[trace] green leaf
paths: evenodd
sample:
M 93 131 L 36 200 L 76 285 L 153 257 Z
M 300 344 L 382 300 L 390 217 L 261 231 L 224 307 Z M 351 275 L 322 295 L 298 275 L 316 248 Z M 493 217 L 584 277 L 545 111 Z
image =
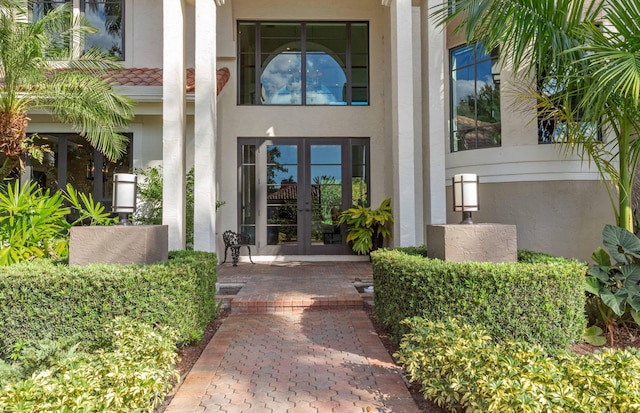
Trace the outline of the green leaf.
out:
M 607 289 L 601 289 L 599 294 L 604 304 L 608 306 L 616 315 L 621 316 L 625 313 L 624 312 L 627 296 L 627 293 L 623 291 L 619 291 L 615 294 Z
M 588 328 L 586 328 L 583 334 L 583 339 L 588 343 L 595 346 L 602 346 L 606 344 L 606 339 L 603 335 L 603 330 L 599 327 L 594 325 Z
M 600 292 L 601 285 L 599 281 L 596 277 L 587 277 L 585 281 L 585 290 L 590 293 L 595 295 L 599 295 L 599 290 Z
M 625 229 L 612 225 L 606 224 L 602 232 L 603 238 L 603 244 L 613 258 L 619 263 L 628 263 L 627 254 L 637 258 L 640 258 L 640 240 L 632 233 Z
M 611 277 L 610 275 L 610 271 L 612 267 L 606 266 L 595 265 L 590 268 L 587 273 L 592 276 L 604 283 L 607 284 L 609 283 Z
M 609 255 L 605 250 L 600 247 L 598 247 L 593 253 L 591 257 L 592 260 L 597 264 L 601 266 L 611 266 L 611 260 Z
M 638 325 L 640 325 L 640 310 L 632 309 L 630 312 L 631 315 L 633 319 L 636 323 Z

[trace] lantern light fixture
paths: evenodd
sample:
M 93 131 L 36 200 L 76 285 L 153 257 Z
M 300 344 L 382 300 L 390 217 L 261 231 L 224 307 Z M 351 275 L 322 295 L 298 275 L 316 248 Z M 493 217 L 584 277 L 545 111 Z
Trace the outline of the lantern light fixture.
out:
M 123 173 L 117 173 L 113 175 L 113 198 L 112 211 L 120 215 L 119 225 L 129 225 L 129 214 L 136 212 L 137 184 L 137 177 L 135 174 Z
M 455 212 L 462 212 L 463 216 L 463 220 L 459 224 L 473 224 L 472 216 L 472 212 L 479 210 L 478 186 L 479 180 L 477 174 L 463 174 L 457 174 L 452 178 L 453 190 L 453 207 Z

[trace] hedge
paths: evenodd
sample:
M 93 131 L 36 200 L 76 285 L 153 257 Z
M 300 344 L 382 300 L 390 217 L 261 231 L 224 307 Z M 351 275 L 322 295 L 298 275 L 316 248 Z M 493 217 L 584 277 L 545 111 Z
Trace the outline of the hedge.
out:
M 179 342 L 188 342 L 200 339 L 208 322 L 217 315 L 218 307 L 215 301 L 216 267 L 216 256 L 210 252 L 171 252 L 169 261 L 151 265 L 93 265 L 81 267 L 71 267 L 42 260 L 0 268 L 0 356 L 7 353 L 14 345 L 24 342 L 72 337 L 82 343 L 82 351 L 101 347 L 104 339 L 104 326 L 118 316 L 125 316 L 151 325 L 172 327 L 178 331 Z
M 469 262 L 457 263 L 408 255 L 400 251 L 381 250 L 372 254 L 374 285 L 375 289 L 374 300 L 376 317 L 389 332 L 396 343 L 408 329 L 399 322 L 409 317 L 422 316 L 430 320 L 443 320 L 455 315 L 463 322 L 482 325 L 497 341 L 518 338 L 541 345 L 550 350 L 565 349 L 580 338 L 586 324 L 584 282 L 586 266 L 578 261 L 556 258 L 545 263 L 479 263 Z M 529 254 L 530 261 L 535 261 L 535 254 Z
M 520 340 L 497 343 L 480 327 L 468 325 L 452 318 L 443 322 L 434 322 L 416 317 L 405 321 L 410 330 L 404 337 L 395 357 L 408 372 L 411 381 L 419 383 L 426 398 L 451 411 L 480 412 L 527 412 L 532 413 L 565 412 L 597 413 L 606 412 L 640 412 L 640 358 L 637 350 L 608 350 L 598 353 L 586 355 L 564 352 L 551 355 L 541 347 Z

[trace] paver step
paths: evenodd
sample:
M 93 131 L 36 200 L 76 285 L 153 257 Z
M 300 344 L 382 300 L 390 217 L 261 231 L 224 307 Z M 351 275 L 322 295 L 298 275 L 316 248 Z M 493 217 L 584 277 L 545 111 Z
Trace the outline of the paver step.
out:
M 364 305 L 364 301 L 362 297 L 356 296 L 352 298 L 345 298 L 326 296 L 296 297 L 285 297 L 273 299 L 257 299 L 253 296 L 245 297 L 236 296 L 231 298 L 229 304 L 232 313 L 247 314 L 267 313 L 290 312 L 313 310 L 316 309 L 321 310 L 358 309 L 362 309 Z

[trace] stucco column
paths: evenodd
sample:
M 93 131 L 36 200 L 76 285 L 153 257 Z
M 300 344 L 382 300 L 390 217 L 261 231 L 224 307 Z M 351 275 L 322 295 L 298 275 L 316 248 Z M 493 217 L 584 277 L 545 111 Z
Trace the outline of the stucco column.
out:
M 425 219 L 427 224 L 446 224 L 446 190 L 445 159 L 447 139 L 446 122 L 446 112 L 444 95 L 445 79 L 445 55 L 447 51 L 443 28 L 437 26 L 433 19 L 429 17 L 433 7 L 441 4 L 441 0 L 423 0 L 421 6 L 421 19 L 422 24 L 421 37 L 422 69 L 422 113 L 423 127 L 422 132 L 425 149 L 424 154 L 425 163 L 424 167 L 425 173 L 424 181 L 425 193 Z
M 185 50 L 185 0 L 163 0 L 163 224 L 168 225 L 169 250 L 185 249 L 186 199 L 185 195 L 186 177 L 185 171 L 186 125 L 186 73 Z
M 416 232 L 422 228 L 416 228 L 416 214 L 423 211 L 416 211 L 416 196 L 422 192 L 416 187 L 415 174 L 416 167 L 414 153 L 422 148 L 417 148 L 415 143 L 413 77 L 412 5 L 410 0 L 393 0 L 390 4 L 391 28 L 391 68 L 392 80 L 391 84 L 392 98 L 391 116 L 392 120 L 393 176 L 394 195 L 393 204 L 395 220 L 394 233 L 394 241 L 397 246 L 415 246 L 417 241 Z
M 216 69 L 216 6 L 213 0 L 197 0 L 196 5 L 195 45 L 196 86 L 195 93 L 194 138 L 195 151 L 194 158 L 195 177 L 194 192 L 194 250 L 216 252 L 216 228 L 215 224 L 216 212 L 216 163 L 217 115 L 216 94 L 217 90 Z

